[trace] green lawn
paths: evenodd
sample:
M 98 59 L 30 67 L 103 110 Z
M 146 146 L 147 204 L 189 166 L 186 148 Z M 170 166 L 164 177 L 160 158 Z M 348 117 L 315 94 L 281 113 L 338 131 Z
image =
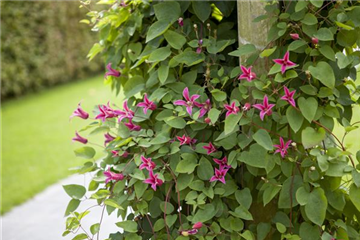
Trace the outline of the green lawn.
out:
M 96 77 L 60 86 L 46 91 L 3 103 L 2 108 L 2 191 L 1 213 L 8 211 L 13 207 L 27 200 L 47 187 L 70 174 L 69 168 L 81 165 L 83 160 L 74 156 L 73 149 L 80 147 L 81 143 L 72 143 L 71 139 L 75 131 L 91 121 L 85 121 L 79 118 L 75 118 L 69 123 L 69 117 L 81 99 L 83 108 L 93 116 L 92 109 L 97 103 L 107 103 L 108 99 L 120 106 L 120 97 L 115 97 L 108 86 L 103 85 L 103 76 Z

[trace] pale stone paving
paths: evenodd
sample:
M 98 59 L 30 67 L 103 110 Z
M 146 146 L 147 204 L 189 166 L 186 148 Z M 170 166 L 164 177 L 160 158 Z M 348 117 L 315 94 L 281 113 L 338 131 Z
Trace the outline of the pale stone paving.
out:
M 65 229 L 65 222 L 64 213 L 67 205 L 71 198 L 64 192 L 62 185 L 71 184 L 81 184 L 89 182 L 90 176 L 74 175 L 66 179 L 62 180 L 56 184 L 49 187 L 44 191 L 20 206 L 16 207 L 1 217 L 1 221 L 0 240 L 71 240 L 75 235 L 70 234 L 62 238 L 62 234 Z M 100 233 L 100 239 L 106 239 L 110 233 L 114 233 L 121 230 L 114 224 L 122 220 L 116 218 L 115 214 L 108 216 L 105 211 Z M 90 233 L 89 228 L 92 224 L 100 222 L 102 207 L 93 207 L 90 212 L 82 221 L 83 227 Z M 96 204 L 96 201 L 90 200 L 81 203 L 77 211 L 82 211 Z

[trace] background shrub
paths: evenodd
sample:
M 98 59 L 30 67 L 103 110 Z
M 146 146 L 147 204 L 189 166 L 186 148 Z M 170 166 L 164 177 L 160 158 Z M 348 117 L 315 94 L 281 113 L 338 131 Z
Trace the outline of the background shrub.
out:
M 79 23 L 84 14 L 83 10 L 78 8 L 78 2 L 2 2 L 1 27 L 1 51 L 2 55 L 1 68 L 1 98 L 3 99 L 12 96 L 18 96 L 30 91 L 36 90 L 63 82 L 85 77 L 99 71 L 101 67 L 100 61 L 93 61 L 89 63 L 85 56 L 94 40 L 95 35 L 89 31 L 86 25 Z

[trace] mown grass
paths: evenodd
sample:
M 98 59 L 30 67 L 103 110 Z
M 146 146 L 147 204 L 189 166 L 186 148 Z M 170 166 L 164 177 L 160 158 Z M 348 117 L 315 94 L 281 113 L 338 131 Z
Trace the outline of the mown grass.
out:
M 1 213 L 7 212 L 13 207 L 24 202 L 47 187 L 70 174 L 69 168 L 81 165 L 83 160 L 74 156 L 73 149 L 80 147 L 81 143 L 72 143 L 71 139 L 74 135 L 75 130 L 90 122 L 85 122 L 81 119 L 75 118 L 69 123 L 69 116 L 82 99 L 82 105 L 93 117 L 92 110 L 97 103 L 107 103 L 108 99 L 119 104 L 120 97 L 115 97 L 108 87 L 103 85 L 103 77 L 99 76 L 56 87 L 46 91 L 3 103 L 2 108 L 2 188 Z

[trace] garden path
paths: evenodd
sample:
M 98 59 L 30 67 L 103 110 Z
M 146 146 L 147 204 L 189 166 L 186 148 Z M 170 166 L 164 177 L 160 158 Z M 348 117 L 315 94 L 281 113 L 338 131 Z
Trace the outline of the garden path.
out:
M 70 198 L 63 189 L 62 185 L 86 182 L 86 187 L 91 175 L 73 175 L 68 178 L 60 181 L 56 184 L 49 187 L 44 191 L 37 195 L 33 198 L 21 205 L 14 208 L 3 216 L 1 216 L 0 240 L 21 240 L 25 239 L 32 240 L 71 240 L 74 236 L 73 234 L 63 237 L 61 236 L 65 228 L 65 222 L 64 213 Z M 120 230 L 115 224 L 121 220 L 116 218 L 115 214 L 108 216 L 106 212 L 101 225 L 100 235 L 100 239 L 106 239 L 110 233 L 116 232 Z M 98 223 L 100 219 L 102 208 L 96 207 L 83 219 L 82 223 L 83 227 L 88 231 L 90 226 L 95 223 Z M 91 206 L 95 205 L 95 201 L 86 201 L 80 205 L 77 211 L 82 211 Z

